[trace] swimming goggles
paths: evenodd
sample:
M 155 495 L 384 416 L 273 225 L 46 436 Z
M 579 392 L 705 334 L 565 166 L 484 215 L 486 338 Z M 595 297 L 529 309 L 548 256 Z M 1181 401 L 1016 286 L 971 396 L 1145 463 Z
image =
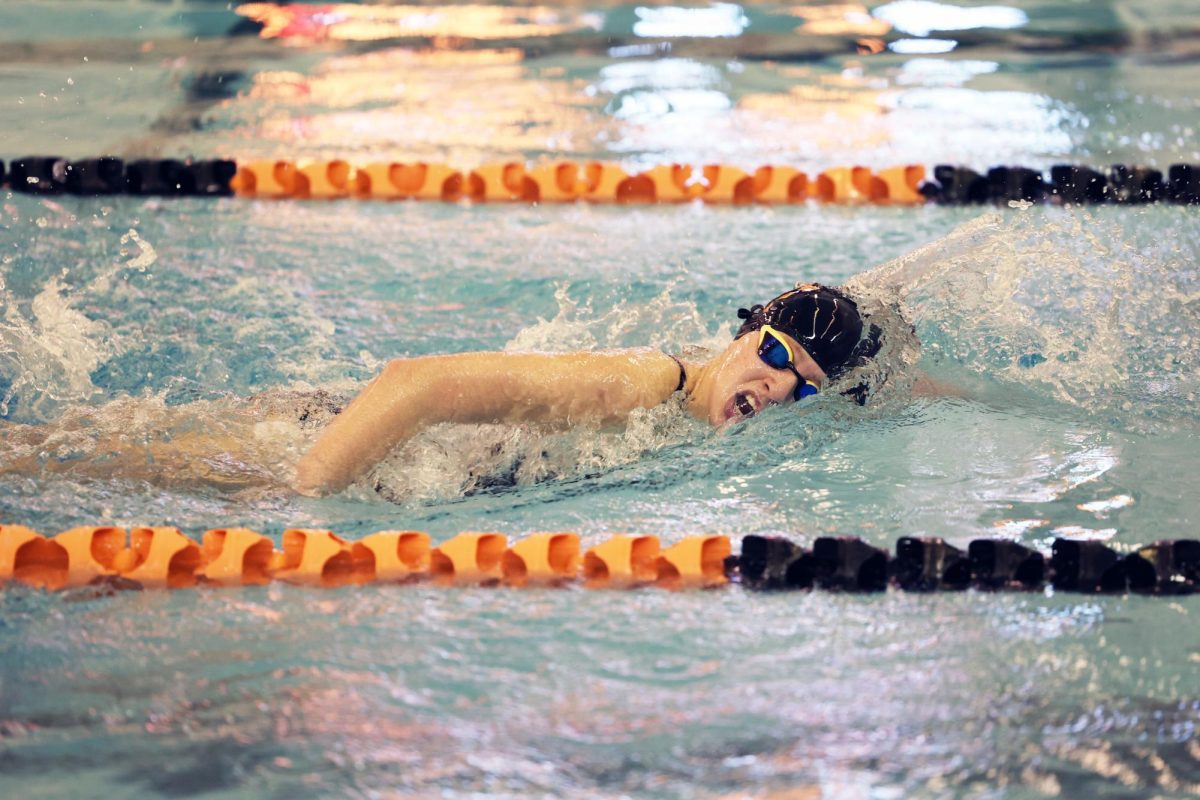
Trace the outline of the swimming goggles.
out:
M 790 347 L 779 332 L 769 325 L 763 325 L 759 330 L 758 355 L 763 362 L 774 369 L 788 369 L 797 377 L 797 383 L 792 396 L 797 401 L 815 395 L 819 392 L 819 386 L 803 377 L 796 369 L 793 353 Z

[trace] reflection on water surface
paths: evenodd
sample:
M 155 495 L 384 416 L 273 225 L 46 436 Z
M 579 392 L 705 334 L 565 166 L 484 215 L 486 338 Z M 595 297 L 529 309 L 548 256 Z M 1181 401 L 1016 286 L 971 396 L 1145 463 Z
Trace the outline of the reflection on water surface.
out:
M 907 398 L 862 416 L 830 405 L 763 417 L 723 437 L 689 427 L 680 416 L 646 415 L 629 432 L 561 438 L 530 430 L 440 430 L 368 485 L 326 500 L 33 470 L 0 478 L 0 517 L 53 531 L 83 522 L 179 524 L 190 534 L 218 524 L 331 527 L 354 538 L 378 529 L 424 527 L 439 541 L 462 529 L 579 530 L 590 545 L 614 530 L 651 531 L 669 542 L 694 532 L 852 534 L 886 546 L 903 534 L 1006 536 L 1043 549 L 1056 534 L 1104 539 L 1119 549 L 1195 528 L 1197 233 L 1191 208 L 1027 209 L 952 235 L 974 208 L 620 208 L 0 197 L 0 385 L 4 422 L 63 423 L 51 451 L 15 453 L 6 434 L 0 457 L 86 462 L 111 445 L 228 429 L 315 387 L 352 393 L 390 357 L 450 350 L 647 344 L 668 350 L 728 340 L 736 308 L 804 278 L 837 283 L 929 242 L 905 302 L 924 344 L 921 365 L 968 397 Z M 1200 652 L 1194 599 L 969 593 L 943 596 L 465 590 L 373 586 L 319 593 L 275 585 L 261 589 L 50 596 L 17 588 L 0 591 L 0 794 L 7 796 L 531 797 L 882 798 L 1193 797 L 1200 792 Z M 607 158 L 633 168 L 659 163 L 791 164 L 812 171 L 842 163 L 1167 163 L 1196 160 L 1196 9 L 1191 1 L 782 3 L 330 4 L 11 0 L 0 5 L 0 158 L 34 152 L 421 159 L 465 166 L 504 159 Z M 249 428 L 266 455 L 254 468 L 281 475 L 310 429 L 281 420 Z

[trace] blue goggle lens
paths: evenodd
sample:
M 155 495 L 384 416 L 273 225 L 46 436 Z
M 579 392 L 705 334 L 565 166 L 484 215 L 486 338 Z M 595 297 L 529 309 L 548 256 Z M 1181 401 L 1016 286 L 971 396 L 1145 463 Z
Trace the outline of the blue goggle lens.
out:
M 794 396 L 797 401 L 808 397 L 815 396 L 819 390 L 811 383 L 802 381 L 797 386 Z
M 818 389 L 811 383 L 803 379 L 792 364 L 788 349 L 783 343 L 768 331 L 765 331 L 758 352 L 760 359 L 769 366 L 776 369 L 789 369 L 797 375 L 797 385 L 794 391 L 793 396 L 796 401 L 818 394 Z
M 764 337 L 758 352 L 760 357 L 767 365 L 777 369 L 787 369 L 790 363 L 789 355 L 785 345 L 768 332 Z

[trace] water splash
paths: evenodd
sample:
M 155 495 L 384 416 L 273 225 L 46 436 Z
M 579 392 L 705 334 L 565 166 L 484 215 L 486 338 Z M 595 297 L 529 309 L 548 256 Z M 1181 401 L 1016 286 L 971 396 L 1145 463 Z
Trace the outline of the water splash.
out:
M 439 502 L 484 493 L 527 487 L 548 481 L 567 482 L 601 474 L 636 463 L 651 454 L 695 438 L 700 425 L 686 414 L 679 399 L 653 408 L 634 410 L 624 428 L 616 431 L 578 426 L 564 432 L 534 425 L 437 425 L 401 444 L 365 478 L 365 485 L 387 500 L 406 505 Z
M 1194 400 L 1200 392 L 1200 338 L 1194 336 L 1200 322 L 1200 285 L 1194 265 L 1200 252 L 1200 236 L 1184 237 L 1168 243 L 1142 242 L 1108 213 L 1064 212 L 1042 209 L 1012 216 L 985 215 L 966 224 L 944 238 L 858 276 L 850 282 L 851 289 L 869 297 L 899 299 L 905 315 L 916 325 L 929 369 L 984 378 L 983 390 L 1019 385 L 1034 399 L 1048 397 L 1076 409 L 1133 420 L 1151 430 L 1198 420 Z
M 555 289 L 557 312 L 550 320 L 542 319 L 518 332 L 503 348 L 509 352 L 567 352 L 607 348 L 645 347 L 649 345 L 665 352 L 679 353 L 691 348 L 714 351 L 724 347 L 732 337 L 732 329 L 726 322 L 712 332 L 695 302 L 675 298 L 672 292 L 683 280 L 678 278 L 653 298 L 643 303 L 618 303 L 606 310 L 596 310 L 592 300 L 580 301 L 572 298 L 570 285 L 562 284 Z
M 138 397 L 124 397 L 99 405 L 73 404 L 65 408 L 52 424 L 36 425 L 7 424 L 3 427 L 5 447 L 0 453 L 0 473 L 45 474 L 61 478 L 131 482 L 204 494 L 210 491 L 229 494 L 289 491 L 294 463 L 315 438 L 317 427 L 332 417 L 324 397 L 308 393 L 277 391 L 242 399 L 201 400 L 182 406 L 167 404 L 162 393 Z
M 144 272 L 157 261 L 157 251 L 132 228 L 121 237 L 121 255 L 131 257 L 102 271 L 82 287 L 69 287 L 60 276 L 52 276 L 32 300 L 26 313 L 8 290 L 0 272 L 0 303 L 5 311 L 0 327 L 0 373 L 14 376 L 0 404 L 0 415 L 7 416 L 16 397 L 21 396 L 23 416 L 44 417 L 63 405 L 91 400 L 99 391 L 90 378 L 97 368 L 124 351 L 123 339 L 108 321 L 89 317 L 77 307 L 86 300 L 109 291 L 115 278 L 129 270 Z M 125 248 L 131 243 L 137 247 L 135 253 Z

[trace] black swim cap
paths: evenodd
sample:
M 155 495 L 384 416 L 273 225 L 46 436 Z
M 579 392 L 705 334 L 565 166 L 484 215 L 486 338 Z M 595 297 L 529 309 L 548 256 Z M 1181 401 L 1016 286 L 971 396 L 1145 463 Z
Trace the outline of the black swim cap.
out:
M 748 309 L 739 309 L 738 316 L 744 320 L 734 339 L 769 325 L 789 335 L 796 340 L 831 379 L 848 370 L 862 334 L 863 322 L 855 302 L 839 290 L 815 284 L 803 284 L 770 300 L 766 305 L 755 305 Z

